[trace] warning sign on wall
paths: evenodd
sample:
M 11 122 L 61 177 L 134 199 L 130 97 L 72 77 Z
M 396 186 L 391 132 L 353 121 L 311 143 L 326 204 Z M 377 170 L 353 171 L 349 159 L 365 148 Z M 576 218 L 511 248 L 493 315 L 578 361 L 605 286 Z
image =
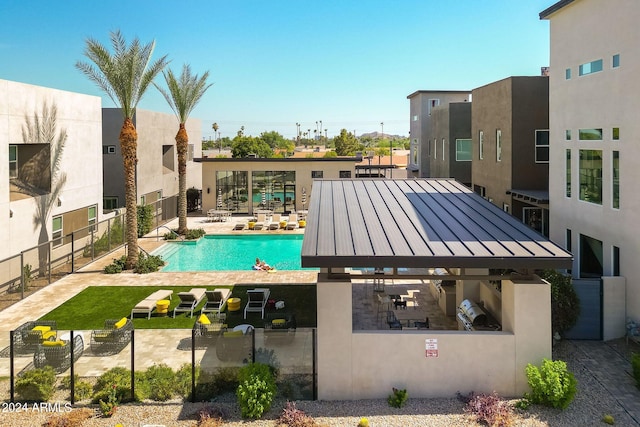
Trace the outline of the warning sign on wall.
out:
M 433 339 L 426 339 L 425 342 L 425 355 L 427 358 L 432 357 L 438 357 L 438 344 L 437 339 L 431 338 Z

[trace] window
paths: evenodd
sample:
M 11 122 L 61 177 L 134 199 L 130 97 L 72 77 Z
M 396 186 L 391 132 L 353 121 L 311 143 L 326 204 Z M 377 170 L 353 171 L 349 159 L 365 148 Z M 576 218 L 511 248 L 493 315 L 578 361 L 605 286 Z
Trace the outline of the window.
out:
M 9 148 L 9 177 L 12 178 L 17 178 L 18 174 L 18 153 L 17 146 L 15 145 L 10 145 Z
M 104 197 L 103 200 L 103 210 L 113 210 L 118 208 L 118 197 Z
M 54 247 L 60 247 L 63 243 L 63 220 L 62 216 L 57 216 L 52 218 L 52 238 Z
M 115 154 L 116 152 L 116 146 L 114 145 L 105 145 L 107 146 L 103 146 L 103 154 Z
M 603 69 L 603 61 L 604 60 L 601 59 L 582 64 L 579 67 L 579 76 L 582 76 L 602 71 Z
M 142 195 L 144 196 L 141 196 L 141 205 L 144 205 L 142 206 L 146 205 L 146 196 Z
M 619 129 L 618 127 L 614 127 L 613 129 L 612 127 L 612 140 L 619 140 L 620 138 L 620 134 Z
M 571 79 L 571 68 L 567 68 L 565 71 L 565 79 L 567 80 Z
M 478 185 L 474 185 L 474 189 L 473 187 L 474 192 L 478 194 L 482 197 L 486 197 L 486 188 L 482 186 Z
M 602 204 L 602 150 L 580 150 L 579 155 L 579 179 L 580 191 L 579 198 L 581 200 L 597 204 Z
M 567 148 L 566 153 L 566 197 L 571 197 L 571 150 Z
M 90 226 L 89 230 L 92 232 L 96 231 L 96 229 L 95 225 L 97 221 L 97 207 L 95 204 L 94 206 L 90 206 L 88 209 L 88 225 Z
M 484 139 L 484 133 L 481 129 L 479 132 L 479 159 L 481 160 L 483 159 Z
M 572 134 L 571 129 L 567 129 L 566 131 L 565 129 L 565 140 L 569 141 L 570 140 L 572 139 Z
M 434 139 L 433 145 L 434 151 L 434 159 L 437 159 L 437 140 Z
M 472 161 L 472 139 L 456 139 L 456 161 Z
M 314 179 L 322 179 L 323 177 L 323 171 L 312 171 L 311 174 L 311 178 Z
M 527 224 L 531 228 L 537 231 L 542 234 L 545 230 L 543 209 L 534 207 L 523 207 L 523 223 Z
M 620 65 L 620 55 L 618 54 L 614 55 L 613 54 L 612 61 L 612 68 L 618 68 Z
M 620 248 L 616 246 L 612 246 L 612 275 L 615 276 L 620 276 Z
M 428 157 L 431 157 L 431 141 L 429 138 L 427 145 L 428 151 L 427 149 L 428 153 Z
M 535 130 L 535 163 L 549 163 L 549 130 Z
M 572 250 L 572 233 L 571 229 L 566 229 L 565 242 L 565 247 L 567 251 L 571 252 Z
M 339 177 L 342 178 L 351 178 L 351 171 L 340 171 L 339 173 Z
M 414 121 L 418 121 L 418 115 L 413 115 L 412 120 Z
M 501 134 L 501 130 L 499 129 L 497 130 L 496 131 L 496 161 L 500 162 L 501 161 L 502 153 Z
M 510 212 L 510 208 L 509 204 L 503 203 L 503 211 L 508 213 Z
M 601 128 L 595 128 L 593 129 L 579 129 L 579 140 L 602 140 L 603 138 L 603 129 Z
M 580 278 L 601 278 L 604 272 L 602 262 L 603 260 L 603 245 L 601 241 L 588 236 L 580 234 Z
M 193 161 L 194 155 L 194 144 L 188 144 L 187 157 L 187 161 Z
M 612 156 L 612 206 L 615 210 L 620 208 L 620 194 L 619 183 L 620 179 L 619 162 L 619 151 L 613 151 Z
M 442 159 L 444 162 L 445 158 L 445 140 L 443 137 L 442 142 Z
M 174 145 L 163 145 L 162 150 L 163 154 L 162 155 L 162 160 L 164 168 L 164 174 L 169 173 L 175 171 L 174 160 Z
M 431 110 L 441 104 L 439 99 L 429 99 L 428 102 L 428 114 L 431 115 Z

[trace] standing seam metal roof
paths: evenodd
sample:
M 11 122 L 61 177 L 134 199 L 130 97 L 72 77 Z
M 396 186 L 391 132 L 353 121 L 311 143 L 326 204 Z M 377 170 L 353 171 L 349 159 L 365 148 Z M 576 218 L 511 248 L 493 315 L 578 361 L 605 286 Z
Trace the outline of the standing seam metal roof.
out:
M 315 180 L 310 199 L 309 213 L 302 250 L 302 267 L 430 267 L 491 268 L 571 268 L 572 255 L 453 179 L 420 179 L 394 180 L 372 179 Z

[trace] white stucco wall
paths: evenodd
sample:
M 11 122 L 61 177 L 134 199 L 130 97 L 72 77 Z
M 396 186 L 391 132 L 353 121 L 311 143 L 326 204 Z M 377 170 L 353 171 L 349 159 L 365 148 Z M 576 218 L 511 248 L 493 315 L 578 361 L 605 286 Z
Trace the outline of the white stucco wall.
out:
M 62 204 L 53 208 L 52 216 L 92 205 L 98 205 L 98 221 L 102 208 L 101 98 L 97 97 L 3 80 L 0 80 L 0 147 L 0 162 L 4 165 L 8 165 L 8 144 L 23 144 L 22 131 L 26 118 L 33 120 L 35 115 L 41 116 L 44 103 L 57 106 L 57 131 L 64 129 L 68 133 L 60 168 L 68 177 L 61 196 Z M 39 228 L 34 227 L 33 220 L 35 205 L 35 198 L 29 198 L 11 202 L 9 191 L 9 174 L 7 166 L 0 169 L 0 229 L 7 230 L 8 234 L 0 248 L 0 260 L 37 245 Z M 47 223 L 47 229 L 51 235 L 51 216 Z M 10 208 L 13 212 L 13 217 L 9 217 Z
M 569 4 L 550 16 L 551 41 L 550 108 L 550 215 L 553 219 L 550 225 L 550 238 L 558 244 L 565 245 L 566 231 L 571 229 L 574 260 L 573 274 L 577 277 L 580 270 L 580 233 L 603 242 L 603 257 L 604 276 L 613 275 L 612 246 L 620 247 L 620 275 L 626 277 L 626 303 L 615 308 L 636 319 L 640 319 L 640 246 L 640 235 L 637 231 L 637 213 L 640 207 L 640 200 L 637 196 L 636 183 L 640 178 L 640 169 L 637 164 L 640 147 L 636 142 L 640 131 L 637 96 L 640 92 L 640 58 L 637 54 L 637 42 L 640 38 L 640 3 L 635 0 L 617 0 L 614 8 L 607 2 L 599 0 L 580 0 Z M 579 149 L 602 149 L 603 161 L 603 199 L 600 205 L 579 200 Z M 620 209 L 612 208 L 612 151 L 620 152 Z M 565 149 L 572 149 L 572 194 L 570 198 L 565 197 Z M 579 128 L 603 128 L 603 141 L 578 141 Z M 599 59 L 603 59 L 603 71 L 579 77 L 579 65 Z M 624 328 L 617 324 L 617 333 L 611 332 L 610 318 L 604 317 L 606 336 L 623 336 Z M 620 67 L 612 68 L 612 56 L 620 54 Z M 612 130 L 615 126 L 620 129 L 620 140 L 612 140 Z M 565 140 L 566 129 L 572 130 L 572 140 Z M 565 79 L 566 68 L 571 68 L 572 79 Z

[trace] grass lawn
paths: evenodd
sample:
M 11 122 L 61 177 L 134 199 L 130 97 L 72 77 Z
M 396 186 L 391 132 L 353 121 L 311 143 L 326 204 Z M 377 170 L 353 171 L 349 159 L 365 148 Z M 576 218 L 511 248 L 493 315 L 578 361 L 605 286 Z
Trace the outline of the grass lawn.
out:
M 142 287 L 120 286 L 111 286 L 107 287 L 89 287 L 58 307 L 43 316 L 40 320 L 56 320 L 58 330 L 85 330 L 102 329 L 105 319 L 119 319 L 123 317 L 130 317 L 131 309 L 139 302 L 158 289 L 172 289 L 173 293 L 168 316 L 160 317 L 153 311 L 150 320 L 143 314 L 136 314 L 133 321 L 135 329 L 191 329 L 199 314 L 200 308 L 204 305 L 206 297 L 194 311 L 194 317 L 190 318 L 188 313 L 178 313 L 174 319 L 172 315 L 173 308 L 180 303 L 177 293 L 188 291 L 195 286 L 146 286 Z M 317 327 L 316 310 L 316 285 L 252 285 L 231 285 L 232 293 L 231 297 L 241 298 L 241 310 L 233 313 L 227 312 L 227 324 L 231 327 L 241 324 L 250 324 L 258 328 L 263 327 L 263 321 L 259 313 L 248 313 L 247 319 L 242 318 L 247 299 L 247 290 L 257 288 L 267 288 L 271 290 L 270 299 L 285 301 L 285 308 L 281 312 L 290 312 L 295 314 L 298 327 Z M 266 313 L 276 309 L 265 309 Z

